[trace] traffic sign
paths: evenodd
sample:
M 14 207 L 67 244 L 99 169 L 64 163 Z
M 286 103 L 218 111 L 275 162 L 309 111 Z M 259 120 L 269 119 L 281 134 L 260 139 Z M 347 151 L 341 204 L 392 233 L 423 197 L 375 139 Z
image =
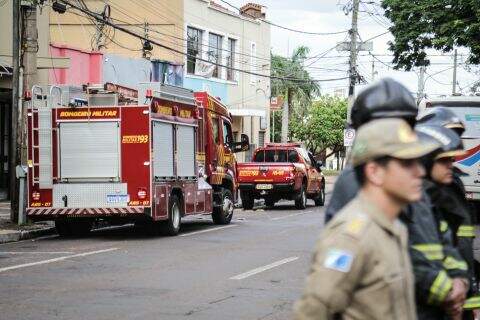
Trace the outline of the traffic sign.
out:
M 345 147 L 349 147 L 353 146 L 353 144 L 355 137 L 356 131 L 353 129 L 344 129 L 344 145 Z

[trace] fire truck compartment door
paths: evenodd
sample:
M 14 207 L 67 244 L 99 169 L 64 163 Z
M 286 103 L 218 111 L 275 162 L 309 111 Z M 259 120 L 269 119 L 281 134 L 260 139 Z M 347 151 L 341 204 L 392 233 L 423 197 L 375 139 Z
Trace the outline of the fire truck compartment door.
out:
M 174 169 L 173 136 L 173 125 L 170 123 L 165 123 L 157 121 L 153 121 L 153 137 L 154 159 L 154 177 L 174 177 Z
M 61 179 L 120 179 L 120 143 L 119 145 L 120 128 L 118 122 L 73 122 L 69 123 L 60 123 L 60 175 Z
M 195 134 L 194 127 L 182 125 L 178 125 L 177 128 L 177 175 L 181 177 L 195 177 Z

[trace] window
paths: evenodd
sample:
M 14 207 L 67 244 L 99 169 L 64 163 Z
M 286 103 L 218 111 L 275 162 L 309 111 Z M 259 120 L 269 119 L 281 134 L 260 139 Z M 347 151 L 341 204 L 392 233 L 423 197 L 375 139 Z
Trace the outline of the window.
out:
M 217 145 L 220 143 L 219 127 L 218 120 L 217 118 L 213 118 L 212 116 L 212 122 L 211 120 L 212 125 L 212 129 L 213 135 L 214 140 Z
M 235 56 L 236 44 L 236 40 L 234 39 L 229 38 L 228 41 L 228 46 L 227 67 L 227 80 L 231 81 L 235 81 L 235 73 L 233 69 L 235 66 Z
M 264 162 L 265 158 L 265 154 L 264 150 L 260 150 L 262 151 L 258 151 L 255 156 L 254 162 Z
M 223 141 L 225 146 L 231 147 L 233 141 L 232 132 L 230 123 L 224 120 L 223 123 Z
M 294 150 L 290 150 L 288 156 L 288 162 L 298 162 L 298 155 L 296 151 Z
M 296 151 L 292 150 L 262 150 L 256 153 L 254 161 L 255 162 L 297 162 L 298 160 L 298 155 Z
M 209 45 L 208 58 L 210 62 L 214 63 L 221 64 L 222 60 L 221 52 L 222 50 L 222 43 L 223 37 L 219 35 L 211 33 L 209 35 Z M 215 66 L 215 68 L 213 72 L 212 77 L 216 78 L 220 78 L 221 72 L 221 70 L 219 66 Z
M 311 160 L 310 160 L 308 152 L 304 149 L 303 148 L 299 148 L 298 150 L 304 160 L 307 164 L 312 165 Z
M 250 57 L 250 68 L 252 73 L 256 73 L 257 72 L 256 67 L 256 43 L 252 42 L 251 44 Z M 250 77 L 250 81 L 252 84 L 256 83 L 257 79 L 255 75 L 251 73 Z
M 195 68 L 197 57 L 201 59 L 202 51 L 202 43 L 203 31 L 195 28 L 187 27 L 187 74 L 195 74 Z

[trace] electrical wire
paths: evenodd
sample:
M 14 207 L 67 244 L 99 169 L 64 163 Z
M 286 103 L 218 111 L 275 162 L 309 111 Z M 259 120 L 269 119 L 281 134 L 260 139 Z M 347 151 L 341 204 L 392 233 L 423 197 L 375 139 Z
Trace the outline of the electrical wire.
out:
M 289 31 L 302 34 L 313 35 L 325 36 L 328 35 L 336 35 L 341 34 L 348 33 L 348 30 L 335 32 L 311 32 L 300 30 L 294 29 L 277 24 L 272 22 L 265 19 L 260 19 L 263 21 L 268 24 L 273 26 L 279 28 Z M 240 13 L 241 9 L 224 0 L 217 0 L 239 11 Z M 246 13 L 243 13 L 253 19 L 257 19 L 257 18 L 253 16 Z
M 219 67 L 223 67 L 239 72 L 256 76 L 266 78 L 272 79 L 289 81 L 296 82 L 307 82 L 305 83 L 320 82 L 335 81 L 347 79 L 349 77 L 326 79 L 303 79 L 288 77 L 280 77 L 253 72 L 232 67 L 227 66 L 214 62 L 209 61 L 205 59 L 193 56 L 155 41 L 150 40 L 151 43 L 156 45 L 164 49 L 201 61 L 215 65 Z M 61 2 L 97 20 L 118 30 L 145 41 L 146 38 L 131 31 L 123 27 L 121 27 L 108 20 L 106 20 L 98 14 L 71 3 L 65 0 L 58 0 Z

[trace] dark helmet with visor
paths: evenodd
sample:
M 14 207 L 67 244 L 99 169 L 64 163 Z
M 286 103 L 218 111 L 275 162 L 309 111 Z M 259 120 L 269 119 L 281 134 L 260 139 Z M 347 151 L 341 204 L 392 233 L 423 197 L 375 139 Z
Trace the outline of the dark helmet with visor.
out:
M 426 111 L 419 115 L 418 124 L 435 125 L 441 126 L 447 128 L 454 130 L 460 137 L 466 129 L 463 123 L 457 115 L 446 107 L 434 107 L 426 110 Z
M 418 124 L 415 128 L 415 132 L 420 136 L 427 137 L 427 136 L 437 141 L 441 146 L 437 152 L 433 154 L 433 159 L 435 160 L 443 158 L 447 158 L 459 156 L 465 154 L 462 141 L 460 137 L 456 132 L 451 129 L 438 125 L 422 124 Z
M 364 89 L 355 100 L 351 112 L 351 126 L 356 129 L 362 125 L 374 119 L 387 118 L 401 118 L 408 122 L 412 127 L 415 123 L 418 112 L 418 108 L 412 95 L 408 89 L 398 82 L 390 78 L 385 78 Z

